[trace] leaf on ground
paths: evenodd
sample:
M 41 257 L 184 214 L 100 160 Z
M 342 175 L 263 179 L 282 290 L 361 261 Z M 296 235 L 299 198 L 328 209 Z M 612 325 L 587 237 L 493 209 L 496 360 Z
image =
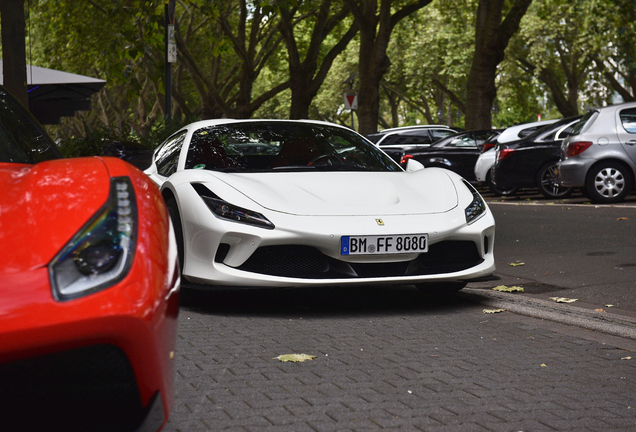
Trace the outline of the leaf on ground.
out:
M 541 364 L 540 367 L 547 367 L 547 365 L 545 364 Z
M 594 311 L 600 312 L 604 312 L 604 309 L 600 308 L 596 308 L 598 309 L 594 309 Z
M 484 308 L 483 313 L 490 314 L 498 313 L 503 312 L 506 310 L 504 309 L 485 309 Z
M 616 306 L 611 304 L 607 304 L 603 306 L 610 308 L 610 307 L 614 307 Z
M 514 263 L 509 263 L 510 266 L 523 266 L 526 264 L 522 262 L 516 262 Z
M 619 221 L 624 220 L 628 220 L 628 218 L 626 217 L 620 217 L 616 220 Z
M 509 287 L 504 285 L 500 285 L 493 288 L 492 289 L 496 291 L 505 292 L 524 292 L 524 288 L 522 287 L 515 286 Z
M 572 303 L 578 300 L 579 299 L 575 299 L 560 297 L 550 297 L 550 299 L 551 299 L 558 303 Z
M 630 356 L 626 357 L 621 358 L 621 360 L 630 360 L 633 358 Z
M 279 360 L 283 362 L 303 362 L 307 360 L 312 360 L 316 358 L 316 356 L 314 355 L 300 354 L 287 354 L 285 355 L 281 355 L 277 357 L 273 358 Z

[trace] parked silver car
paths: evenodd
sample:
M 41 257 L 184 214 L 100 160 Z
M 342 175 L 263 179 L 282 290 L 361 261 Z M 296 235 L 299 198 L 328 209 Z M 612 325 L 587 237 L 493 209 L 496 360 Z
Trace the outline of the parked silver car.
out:
M 562 156 L 557 168 L 559 184 L 564 187 L 579 187 L 593 201 L 599 203 L 613 203 L 622 201 L 633 188 L 636 170 L 636 102 L 630 102 L 590 110 L 577 124 L 570 135 L 562 144 Z

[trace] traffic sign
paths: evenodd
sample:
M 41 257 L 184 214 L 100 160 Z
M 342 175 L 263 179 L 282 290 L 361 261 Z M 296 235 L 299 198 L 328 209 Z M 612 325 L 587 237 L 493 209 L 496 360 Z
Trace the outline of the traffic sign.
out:
M 345 90 L 344 93 L 344 97 L 345 109 L 354 110 L 358 109 L 358 105 L 357 92 L 354 90 L 349 89 L 351 90 Z

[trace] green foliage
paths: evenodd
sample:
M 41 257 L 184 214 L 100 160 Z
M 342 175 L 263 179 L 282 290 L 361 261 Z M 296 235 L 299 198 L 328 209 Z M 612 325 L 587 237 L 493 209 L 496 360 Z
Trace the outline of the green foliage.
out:
M 106 88 L 93 100 L 93 110 L 65 120 L 50 133 L 61 140 L 64 152 L 72 155 L 99 154 L 105 140 L 131 141 L 151 147 L 162 140 L 175 126 L 164 121 L 164 0 L 105 0 L 101 1 L 33 0 L 29 3 L 27 63 L 108 80 Z M 610 102 L 617 96 L 610 77 L 615 77 L 633 97 L 636 85 L 636 11 L 631 0 L 534 0 L 497 71 L 497 95 L 493 112 L 493 124 L 500 127 L 535 120 L 540 113 L 543 119 L 561 117 L 554 101 L 558 92 L 576 101 L 578 109 Z M 175 18 L 179 42 L 178 62 L 172 66 L 174 122 L 180 124 L 203 117 L 240 116 L 288 118 L 291 98 L 289 89 L 271 98 L 254 111 L 248 105 L 289 78 L 288 55 L 278 30 L 280 8 L 297 9 L 295 33 L 301 58 L 307 51 L 320 0 L 245 0 L 247 14 L 240 16 L 240 0 L 186 0 L 178 2 Z M 456 115 L 466 98 L 466 86 L 474 52 L 475 18 L 479 0 L 434 0 L 394 28 L 388 51 L 391 66 L 382 83 L 381 116 L 390 126 L 439 122 L 463 125 L 463 114 Z M 351 115 L 342 102 L 346 79 L 358 71 L 359 41 L 355 39 L 335 61 L 309 111 L 309 117 L 351 125 Z M 332 31 L 321 46 L 317 61 L 321 61 L 349 24 L 350 16 Z M 231 34 L 223 30 L 222 19 L 226 19 Z M 551 72 L 552 88 L 546 80 L 546 71 Z M 333 0 L 332 7 L 341 6 L 344 0 Z M 593 59 L 599 59 L 606 69 L 602 70 Z
M 114 142 L 122 142 L 127 143 L 128 148 L 141 150 L 145 149 L 152 150 L 172 134 L 185 125 L 193 120 L 187 120 L 185 121 L 166 121 L 158 122 L 145 130 L 143 134 L 137 134 L 123 133 L 121 129 L 105 126 L 92 129 L 90 133 L 83 136 L 62 138 L 58 142 L 58 146 L 63 156 L 68 157 L 81 157 L 102 155 L 109 154 L 106 150 L 107 146 Z

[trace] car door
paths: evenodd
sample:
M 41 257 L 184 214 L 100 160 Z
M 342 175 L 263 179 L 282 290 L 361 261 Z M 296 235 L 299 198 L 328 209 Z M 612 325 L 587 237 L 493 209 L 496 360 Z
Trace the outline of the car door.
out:
M 619 140 L 624 150 L 635 164 L 636 162 L 636 107 L 618 110 L 617 114 L 617 132 Z

